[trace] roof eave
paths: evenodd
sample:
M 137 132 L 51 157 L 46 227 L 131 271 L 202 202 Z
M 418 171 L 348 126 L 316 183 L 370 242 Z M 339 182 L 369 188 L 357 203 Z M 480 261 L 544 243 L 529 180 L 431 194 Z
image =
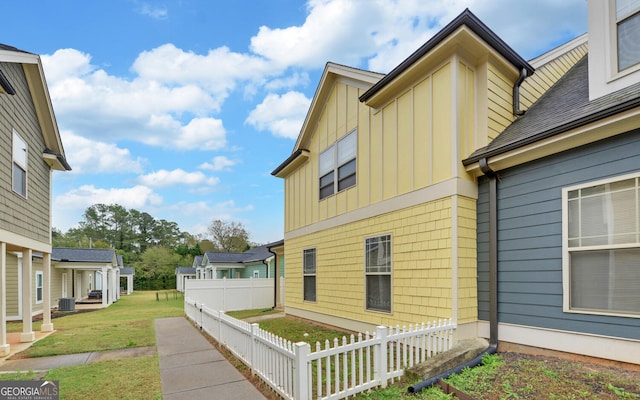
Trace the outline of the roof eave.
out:
M 364 103 L 368 101 L 389 84 L 405 73 L 414 64 L 433 50 L 442 42 L 462 27 L 466 26 L 489 46 L 492 48 L 519 71 L 525 69 L 529 75 L 533 73 L 534 68 L 473 14 L 469 9 L 465 9 L 462 13 L 437 33 L 417 50 L 368 90 L 360 96 L 360 101 Z

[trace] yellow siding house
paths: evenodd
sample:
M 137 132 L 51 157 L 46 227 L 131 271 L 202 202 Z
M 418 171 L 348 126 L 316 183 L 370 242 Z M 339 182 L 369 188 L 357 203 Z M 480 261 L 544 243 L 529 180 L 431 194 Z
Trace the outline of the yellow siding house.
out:
M 283 179 L 285 187 L 285 254 L 287 261 L 286 313 L 360 331 L 379 325 L 408 324 L 452 317 L 458 325 L 458 337 L 474 336 L 477 318 L 476 221 L 477 184 L 460 162 L 474 151 L 484 146 L 514 120 L 518 105 L 513 102 L 514 88 L 533 72 L 533 67 L 519 56 L 469 11 L 465 11 L 388 74 L 383 75 L 331 63 L 327 64 L 291 156 L 271 173 Z

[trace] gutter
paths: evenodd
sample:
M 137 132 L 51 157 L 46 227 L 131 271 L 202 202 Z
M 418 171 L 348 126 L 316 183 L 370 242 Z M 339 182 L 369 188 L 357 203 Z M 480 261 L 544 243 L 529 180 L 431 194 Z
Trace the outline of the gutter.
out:
M 566 123 L 562 124 L 521 140 L 513 142 L 503 146 L 486 151 L 470 157 L 462 161 L 463 166 L 468 166 L 483 159 L 500 155 L 557 135 L 589 124 L 635 108 L 640 106 L 640 97 L 635 98 L 588 115 Z
M 497 173 L 492 170 L 488 164 L 487 158 L 483 158 L 479 161 L 481 170 L 489 180 L 489 289 L 490 293 L 489 297 L 490 309 L 489 315 L 490 329 L 489 346 L 475 358 L 465 363 L 459 365 L 440 374 L 408 387 L 408 393 L 416 393 L 422 390 L 430 387 L 438 383 L 440 379 L 445 379 L 453 374 L 460 373 L 463 369 L 474 367 L 482 363 L 483 357 L 487 354 L 496 354 L 498 345 L 498 306 L 497 285 L 498 279 L 497 266 L 497 181 L 499 177 Z
M 277 288 L 278 278 L 277 259 L 277 255 L 271 249 L 271 247 L 267 247 L 268 252 L 272 254 L 274 257 L 274 292 L 273 305 L 272 309 L 275 309 L 277 306 L 277 298 L 278 292 Z M 267 275 L 268 273 L 268 264 L 267 266 Z

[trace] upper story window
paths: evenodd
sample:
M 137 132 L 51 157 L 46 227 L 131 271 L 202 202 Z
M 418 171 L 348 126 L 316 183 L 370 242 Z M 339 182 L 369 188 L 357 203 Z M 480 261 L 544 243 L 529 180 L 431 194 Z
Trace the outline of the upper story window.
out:
M 617 38 L 618 72 L 640 63 L 640 41 L 637 39 L 640 38 L 640 0 L 616 0 L 616 20 Z
M 12 161 L 12 187 L 13 191 L 25 197 L 27 193 L 27 146 L 25 141 L 19 136 L 15 130 L 13 132 Z
M 357 133 L 355 130 L 342 138 L 335 144 L 331 146 L 321 153 L 319 159 L 319 198 L 323 199 L 335 193 L 356 185 L 356 165 L 357 143 Z
M 593 314 L 609 314 L 640 317 L 640 266 L 637 262 L 640 258 L 640 177 L 637 175 L 605 180 L 563 190 L 563 200 L 565 211 L 563 271 L 565 284 L 564 303 L 565 311 L 579 312 Z

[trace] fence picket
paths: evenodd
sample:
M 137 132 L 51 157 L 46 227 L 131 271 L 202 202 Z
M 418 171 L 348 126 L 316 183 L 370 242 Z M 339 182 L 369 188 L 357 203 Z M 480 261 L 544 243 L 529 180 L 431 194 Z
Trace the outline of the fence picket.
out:
M 451 319 L 390 328 L 379 326 L 374 333 L 368 332 L 355 336 L 335 338 L 332 343 L 326 339 L 323 350 L 321 342 L 316 343 L 314 353 L 308 343 L 294 343 L 261 329 L 258 324 L 250 324 L 230 317 L 220 311 L 210 309 L 204 304 L 185 298 L 185 313 L 200 329 L 226 347 L 274 390 L 287 400 L 304 400 L 314 398 L 324 400 L 345 398 L 378 386 L 384 387 L 404 373 L 404 369 L 415 365 L 443 351 L 450 349 L 453 344 L 453 334 L 455 327 Z

